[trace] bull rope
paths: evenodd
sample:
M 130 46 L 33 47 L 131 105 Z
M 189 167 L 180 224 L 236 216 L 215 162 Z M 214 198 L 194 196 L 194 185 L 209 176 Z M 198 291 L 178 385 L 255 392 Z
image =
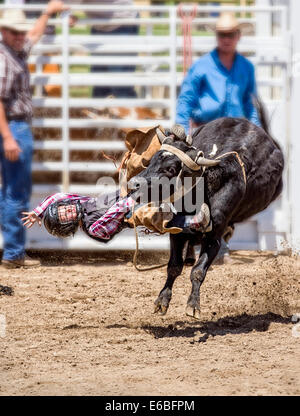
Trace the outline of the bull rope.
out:
M 233 151 L 232 152 L 228 152 L 215 158 L 215 160 L 221 159 L 222 158 L 226 156 L 231 154 L 235 155 L 242 169 L 244 182 L 247 187 L 247 182 L 245 169 L 245 165 L 243 161 L 241 159 L 238 153 L 239 152 Z
M 135 203 L 133 206 L 132 212 L 132 216 L 135 234 L 136 246 L 135 252 L 133 258 L 133 264 L 136 270 L 141 271 L 147 271 L 156 269 L 164 267 L 168 265 L 168 262 L 160 265 L 156 265 L 144 268 L 141 268 L 141 267 L 137 265 L 137 258 L 139 250 L 138 235 L 136 224 L 134 216 Z
M 180 3 L 178 7 L 178 13 L 182 21 L 182 30 L 184 43 L 183 44 L 183 71 L 184 77 L 192 63 L 192 37 L 191 30 L 192 22 L 196 16 L 197 12 L 197 4 L 194 3 L 192 11 L 188 15 L 188 12 L 184 12 L 183 9 L 184 4 Z M 189 123 L 189 136 L 192 132 L 192 121 L 190 118 Z
M 184 4 L 180 3 L 178 7 L 178 13 L 182 21 L 182 30 L 184 39 L 183 54 L 183 71 L 185 76 L 188 69 L 192 63 L 192 44 L 191 27 L 193 19 L 196 17 L 197 11 L 197 4 L 193 4 L 193 8 L 189 15 L 188 12 L 184 12 L 183 9 Z

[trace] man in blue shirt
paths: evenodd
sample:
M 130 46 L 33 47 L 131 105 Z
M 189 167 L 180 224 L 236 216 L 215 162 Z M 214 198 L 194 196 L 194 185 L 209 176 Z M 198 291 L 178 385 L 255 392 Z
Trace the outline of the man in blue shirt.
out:
M 260 121 L 257 111 L 252 102 L 252 96 L 256 94 L 255 70 L 251 62 L 236 51 L 237 45 L 241 36 L 239 24 L 233 15 L 229 13 L 223 13 L 217 22 L 216 28 L 217 48 L 197 60 L 191 67 L 183 82 L 177 105 L 176 123 L 183 125 L 186 131 L 189 131 L 190 119 L 194 127 L 200 124 L 208 122 L 221 117 L 244 117 L 260 127 Z
M 191 133 L 189 129 L 222 117 L 244 117 L 256 125 L 261 126 L 257 110 L 252 101 L 252 97 L 256 95 L 255 69 L 250 61 L 238 53 L 236 49 L 241 36 L 239 24 L 232 13 L 222 13 L 217 21 L 216 28 L 217 47 L 211 52 L 198 59 L 191 67 L 183 82 L 177 104 L 176 123 L 183 125 L 187 134 Z M 230 262 L 228 244 L 223 239 L 217 262 Z

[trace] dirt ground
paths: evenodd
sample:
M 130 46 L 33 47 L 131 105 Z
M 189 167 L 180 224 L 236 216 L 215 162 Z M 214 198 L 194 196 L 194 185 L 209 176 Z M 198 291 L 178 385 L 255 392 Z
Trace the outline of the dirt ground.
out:
M 280 255 L 276 257 L 269 253 L 233 252 L 234 264 L 214 267 L 209 271 L 201 291 L 201 322 L 185 317 L 185 306 L 190 291 L 189 268 L 175 282 L 171 304 L 166 317 L 153 314 L 153 303 L 165 281 L 166 268 L 147 272 L 138 272 L 131 266 L 132 253 L 104 254 L 53 253 L 32 253 L 42 259 L 42 268 L 9 271 L 0 266 L 0 284 L 14 288 L 13 296 L 0 295 L 0 313 L 2 333 L 0 339 L 0 395 L 160 395 L 300 395 L 300 329 L 292 316 L 300 311 L 300 261 L 292 257 Z M 167 260 L 166 254 L 145 254 L 140 257 L 145 264 Z

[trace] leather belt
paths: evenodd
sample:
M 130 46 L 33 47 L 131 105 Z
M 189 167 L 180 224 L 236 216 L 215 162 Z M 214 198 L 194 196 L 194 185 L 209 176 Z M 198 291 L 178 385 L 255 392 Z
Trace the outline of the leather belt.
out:
M 8 116 L 7 119 L 7 121 L 20 121 L 29 122 L 31 121 L 31 117 L 23 116 Z

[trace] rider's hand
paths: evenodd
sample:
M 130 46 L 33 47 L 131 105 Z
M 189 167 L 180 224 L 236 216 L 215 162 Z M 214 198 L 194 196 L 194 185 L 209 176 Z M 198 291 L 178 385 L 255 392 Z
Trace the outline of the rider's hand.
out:
M 27 227 L 25 228 L 31 228 L 34 224 L 37 221 L 40 227 L 42 223 L 41 217 L 40 219 L 33 211 L 30 212 L 23 212 L 21 213 L 25 216 L 24 217 L 20 219 L 23 221 L 23 225 Z

